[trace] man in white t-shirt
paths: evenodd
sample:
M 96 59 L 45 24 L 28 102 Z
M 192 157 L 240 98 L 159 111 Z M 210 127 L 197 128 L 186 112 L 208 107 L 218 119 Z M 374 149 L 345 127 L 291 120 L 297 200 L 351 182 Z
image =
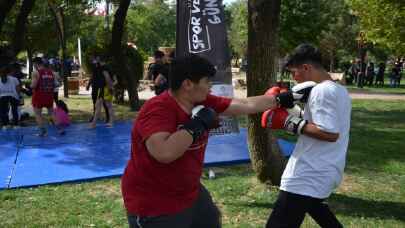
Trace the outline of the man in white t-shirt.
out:
M 334 82 L 322 65 L 321 55 L 318 49 L 308 44 L 300 44 L 287 59 L 286 67 L 298 83 L 304 84 L 310 81 L 316 82 L 305 101 L 304 113 L 302 117 L 289 114 L 285 108 L 292 108 L 293 102 L 299 94 L 294 94 L 294 87 L 292 92 L 279 93 L 279 102 L 281 107 L 264 113 L 263 118 L 266 122 L 267 127 L 275 129 L 281 128 L 299 135 L 297 143 L 284 171 L 282 176 L 279 195 L 266 226 L 271 228 L 284 227 L 300 227 L 307 212 L 321 227 L 343 227 L 324 201 L 341 182 L 344 170 L 349 137 L 351 110 L 351 100 L 346 88 Z
M 9 109 L 11 105 L 13 120 L 13 125 L 17 128 L 19 119 L 18 116 L 19 94 L 19 82 L 17 78 L 8 75 L 9 68 L 9 64 L 5 61 L 1 61 L 0 66 L 0 114 L 1 126 L 6 127 L 9 123 Z

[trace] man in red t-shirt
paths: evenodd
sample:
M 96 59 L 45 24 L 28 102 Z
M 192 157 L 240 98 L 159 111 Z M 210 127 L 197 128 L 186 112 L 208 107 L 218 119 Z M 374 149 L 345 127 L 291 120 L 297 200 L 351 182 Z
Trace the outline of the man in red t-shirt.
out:
M 233 99 L 211 95 L 209 78 L 214 76 L 216 72 L 215 68 L 208 60 L 194 55 L 189 57 L 177 59 L 172 64 L 169 79 L 170 89 L 146 102 L 140 111 L 132 130 L 131 156 L 122 178 L 122 193 L 130 227 L 174 227 L 178 228 L 195 227 L 207 228 L 221 227 L 220 213 L 213 202 L 209 193 L 199 181 L 202 173 L 205 150 L 208 142 L 208 130 L 216 126 L 217 114 L 226 115 L 235 115 L 259 113 L 278 105 L 274 96 L 267 95 L 238 99 Z
M 33 90 L 32 100 L 32 104 L 35 115 L 36 121 L 38 125 L 39 129 L 39 136 L 43 137 L 47 135 L 47 131 L 44 124 L 44 119 L 42 115 L 42 108 L 46 108 L 50 117 L 53 117 L 53 94 L 55 86 L 55 79 L 52 71 L 44 66 L 43 60 L 39 57 L 33 59 L 33 63 L 35 70 L 32 74 L 32 80 L 31 87 Z

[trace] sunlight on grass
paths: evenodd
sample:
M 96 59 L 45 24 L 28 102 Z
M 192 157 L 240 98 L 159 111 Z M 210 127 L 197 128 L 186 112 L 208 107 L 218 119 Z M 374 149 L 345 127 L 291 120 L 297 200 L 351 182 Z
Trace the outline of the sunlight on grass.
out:
M 405 105 L 404 101 L 353 100 L 352 125 L 346 172 L 342 184 L 330 198 L 328 202 L 340 221 L 347 227 L 383 227 L 394 228 L 405 227 L 405 139 Z M 120 180 L 118 178 L 84 183 L 44 186 L 35 188 L 8 190 L 0 191 L 0 227 L 126 227 L 127 223 L 120 190 Z M 278 193 L 278 188 L 266 186 L 258 181 L 250 165 L 240 165 L 221 168 L 215 179 L 207 179 L 205 174 L 202 181 L 209 191 L 222 213 L 223 227 L 229 228 L 238 227 L 263 227 L 270 213 Z M 92 106 L 91 100 L 78 96 L 72 96 L 68 101 L 75 122 L 86 121 L 91 115 Z M 134 118 L 137 113 L 130 111 L 129 107 L 115 105 L 119 119 L 126 119 Z M 318 227 L 312 219 L 307 216 L 302 227 Z M 246 117 L 240 117 L 242 127 L 246 127 Z M 287 137 L 282 133 L 278 133 L 278 137 Z

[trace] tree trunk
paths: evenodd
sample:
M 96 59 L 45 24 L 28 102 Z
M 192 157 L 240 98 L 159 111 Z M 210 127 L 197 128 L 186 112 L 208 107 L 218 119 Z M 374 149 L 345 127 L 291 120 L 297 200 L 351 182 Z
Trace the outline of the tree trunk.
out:
M 12 44 L 14 55 L 17 56 L 18 54 L 23 48 L 25 41 L 26 24 L 28 19 L 28 16 L 33 8 L 34 4 L 35 4 L 35 0 L 24 0 L 22 4 L 15 24 L 13 37 Z
M 15 5 L 16 1 L 17 0 L 0 0 L 0 32 L 1 34 L 2 27 L 4 23 L 5 19 L 7 15 L 11 10 L 14 5 Z
M 124 55 L 123 48 L 122 39 L 124 30 L 125 20 L 127 12 L 130 2 L 130 0 L 121 0 L 114 16 L 114 19 L 112 31 L 112 41 L 111 45 L 113 57 L 114 69 L 119 79 L 124 79 L 127 83 L 127 88 L 129 96 L 130 106 L 132 110 L 138 110 L 140 106 L 138 93 L 137 90 L 137 83 L 135 79 L 131 75 L 128 67 L 127 60 L 126 56 Z M 125 43 L 125 48 L 127 48 L 126 45 Z
M 64 19 L 64 15 L 63 8 L 55 4 L 55 1 L 50 0 L 48 3 L 50 9 L 55 19 L 55 23 L 59 36 L 60 45 L 61 51 L 61 62 L 62 66 L 60 68 L 60 76 L 61 74 L 63 78 L 64 92 L 64 98 L 68 98 L 69 94 L 68 91 L 68 73 L 65 67 L 66 53 L 66 45 Z
M 264 0 L 249 0 L 248 5 L 248 63 L 247 80 L 248 96 L 253 96 L 262 95 L 272 85 L 276 83 L 277 74 L 279 37 L 280 10 L 281 0 L 274 0 L 270 1 Z M 257 173 L 259 181 L 268 182 L 273 185 L 279 185 L 282 173 L 285 166 L 285 160 L 279 151 L 275 141 L 272 136 L 270 131 L 262 128 L 260 122 L 260 114 L 249 115 L 248 122 L 249 149 L 253 168 Z

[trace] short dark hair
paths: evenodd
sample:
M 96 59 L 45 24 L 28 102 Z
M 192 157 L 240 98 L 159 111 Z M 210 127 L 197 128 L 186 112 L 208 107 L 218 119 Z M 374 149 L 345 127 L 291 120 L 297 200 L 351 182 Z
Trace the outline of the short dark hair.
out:
M 39 64 L 43 64 L 43 61 L 41 57 L 36 57 L 31 61 L 34 63 Z
M 212 64 L 206 59 L 196 55 L 192 54 L 185 57 L 181 57 L 174 60 L 171 65 L 169 73 L 169 86 L 173 91 L 178 90 L 181 86 L 183 81 L 187 79 L 191 80 L 193 82 L 198 83 L 202 78 L 207 77 L 214 77 L 216 73 L 216 70 L 213 64 Z
M 295 67 L 299 66 L 303 64 L 311 64 L 316 66 L 317 67 L 322 67 L 322 57 L 320 52 L 319 49 L 312 45 L 307 43 L 304 43 L 297 46 L 290 55 L 287 56 L 285 60 L 284 69 L 288 68 L 289 67 Z
M 65 102 L 61 100 L 57 100 L 56 102 L 56 106 L 60 108 L 66 112 L 67 113 L 69 113 L 69 110 L 66 103 Z
M 154 52 L 154 58 L 163 58 L 165 55 L 165 53 L 159 50 L 158 50 Z

